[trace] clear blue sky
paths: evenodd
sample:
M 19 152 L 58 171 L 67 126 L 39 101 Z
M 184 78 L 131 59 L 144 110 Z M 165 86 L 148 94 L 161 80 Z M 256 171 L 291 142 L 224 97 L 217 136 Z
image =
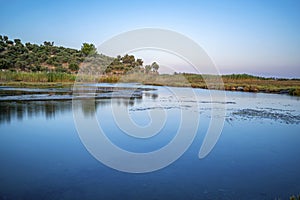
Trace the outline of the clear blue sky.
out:
M 0 15 L 0 34 L 9 36 L 11 38 L 19 38 L 24 42 L 41 43 L 45 41 L 54 41 L 56 45 L 79 48 L 83 42 L 89 42 L 98 45 L 113 36 L 123 32 L 135 29 L 148 27 L 168 29 L 178 32 L 187 36 L 203 47 L 218 67 L 222 73 L 249 73 L 258 75 L 288 77 L 300 77 L 300 0 L 284 0 L 280 1 L 272 0 L 253 0 L 249 1 L 237 0 L 228 1 L 224 0 L 166 1 L 159 0 L 143 1 L 83 1 L 69 0 L 65 1 L 51 0 L 21 0 L 0 0 L 2 9 Z

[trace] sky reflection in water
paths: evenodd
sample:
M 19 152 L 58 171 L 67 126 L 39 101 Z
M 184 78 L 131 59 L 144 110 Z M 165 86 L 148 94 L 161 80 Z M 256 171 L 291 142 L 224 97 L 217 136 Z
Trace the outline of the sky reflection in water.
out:
M 227 109 L 225 125 L 221 137 L 213 150 L 206 158 L 199 160 L 197 155 L 208 127 L 211 106 L 208 90 L 195 89 L 199 99 L 192 99 L 186 98 L 183 109 L 192 109 L 189 105 L 189 101 L 197 101 L 200 118 L 198 133 L 192 145 L 181 158 L 166 168 L 152 173 L 140 174 L 127 174 L 108 168 L 93 158 L 87 151 L 78 137 L 73 119 L 71 101 L 50 101 L 0 102 L 0 129 L 0 199 L 134 199 L 139 198 L 148 199 L 217 199 L 273 199 L 278 198 L 285 199 L 292 195 L 300 192 L 299 177 L 300 160 L 299 155 L 300 128 L 299 121 L 300 112 L 299 99 L 290 96 L 233 92 L 227 92 L 226 105 Z M 141 152 L 152 151 L 164 146 L 173 138 L 178 126 L 180 108 L 174 106 L 174 99 L 164 87 L 155 87 L 159 90 L 143 91 L 143 98 L 129 99 L 98 99 L 95 104 L 82 104 L 82 111 L 87 118 L 96 114 L 111 141 L 128 151 Z M 161 133 L 149 139 L 141 141 L 122 133 L 114 123 L 109 111 L 112 106 L 127 107 L 129 114 L 134 122 L 144 127 L 150 122 L 148 112 L 153 109 L 165 109 L 167 116 L 167 120 Z M 92 112 L 94 105 L 98 113 Z M 257 111 L 264 111 L 260 117 Z

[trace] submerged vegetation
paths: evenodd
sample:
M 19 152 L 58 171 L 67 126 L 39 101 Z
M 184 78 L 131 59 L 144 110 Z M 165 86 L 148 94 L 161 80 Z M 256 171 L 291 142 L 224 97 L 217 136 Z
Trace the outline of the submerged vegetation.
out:
M 150 65 L 144 65 L 143 59 L 137 58 L 131 55 L 118 56 L 114 58 L 98 53 L 96 48 L 93 44 L 83 43 L 80 50 L 69 48 L 55 46 L 53 42 L 45 42 L 40 45 L 28 43 L 23 44 L 20 39 L 9 40 L 7 36 L 0 36 L 0 84 L 14 86 L 28 86 L 33 87 L 37 85 L 44 87 L 52 87 L 58 85 L 52 83 L 60 83 L 61 86 L 70 85 L 75 81 L 88 82 L 107 82 L 111 83 L 122 82 L 138 82 L 143 84 L 185 87 L 192 87 L 196 88 L 251 92 L 281 93 L 296 96 L 300 96 L 300 79 L 287 79 L 267 78 L 243 74 L 235 74 L 218 76 L 214 75 L 194 74 L 185 73 L 163 74 L 158 73 L 159 66 L 155 61 Z M 79 70 L 83 75 L 77 76 Z

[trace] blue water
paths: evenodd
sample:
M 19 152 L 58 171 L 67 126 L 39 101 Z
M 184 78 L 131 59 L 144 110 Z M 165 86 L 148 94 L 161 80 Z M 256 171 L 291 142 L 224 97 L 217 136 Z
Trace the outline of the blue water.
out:
M 88 152 L 78 136 L 75 126 L 71 101 L 49 101 L 1 102 L 0 133 L 0 199 L 134 199 L 273 199 L 277 198 L 286 199 L 292 195 L 300 193 L 300 150 L 299 146 L 300 138 L 300 103 L 299 98 L 282 95 L 233 92 L 226 92 L 226 118 L 221 136 L 212 151 L 203 159 L 198 158 L 199 150 L 207 130 L 211 114 L 210 96 L 208 90 L 194 89 L 197 98 L 187 96 L 182 108 L 177 106 L 176 99 L 168 89 L 163 87 L 154 87 L 158 90 L 144 91 L 143 99 L 96 99 L 96 113 L 91 112 L 90 105 L 83 106 L 82 110 L 86 118 L 93 117 L 95 113 L 99 122 L 113 143 L 126 150 L 136 152 L 147 152 L 156 150 L 167 144 L 176 134 L 180 120 L 180 109 L 188 109 L 199 113 L 200 119 L 196 138 L 186 152 L 176 161 L 163 169 L 149 173 L 136 174 L 121 172 L 110 168 L 98 161 Z M 148 139 L 140 140 L 124 134 L 115 123 L 111 111 L 113 105 L 116 109 L 125 107 L 134 122 L 141 126 L 146 126 L 152 121 L 148 111 L 159 109 L 165 112 L 165 123 L 159 134 Z M 244 109 L 250 109 L 256 111 L 264 111 L 260 117 L 250 113 L 238 113 Z M 186 95 L 187 88 L 175 88 L 179 94 Z M 197 110 L 189 105 L 194 100 L 199 106 Z M 218 102 L 213 103 L 218 107 Z

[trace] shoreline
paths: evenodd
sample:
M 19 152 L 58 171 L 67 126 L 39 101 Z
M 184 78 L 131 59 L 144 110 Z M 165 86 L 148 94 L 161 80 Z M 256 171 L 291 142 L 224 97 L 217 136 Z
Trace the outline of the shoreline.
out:
M 0 86 L 35 88 L 72 88 L 75 83 L 79 83 L 75 80 L 81 80 L 80 83 L 133 83 L 133 82 L 146 85 L 161 86 L 184 87 L 232 91 L 259 93 L 284 94 L 294 96 L 300 96 L 300 79 L 288 79 L 268 78 L 244 74 L 218 75 L 200 74 L 192 74 L 184 73 L 180 74 L 176 73 L 171 75 L 169 74 L 144 74 L 139 73 L 117 74 L 91 75 L 83 75 L 60 73 L 43 73 L 21 72 L 16 73 L 0 71 Z
M 243 86 L 246 84 L 228 83 L 224 83 L 224 88 L 212 87 L 211 86 L 210 90 L 219 90 L 235 92 L 259 93 L 275 94 L 279 94 L 293 96 L 300 96 L 300 90 L 299 88 L 284 86 L 276 88 L 268 89 L 269 85 L 249 86 Z M 0 82 L 0 87 L 33 88 L 41 88 L 39 89 L 48 88 L 72 88 L 75 82 L 24 82 L 20 81 L 20 82 L 13 81 L 11 82 Z M 188 87 L 204 89 L 208 90 L 206 84 L 200 83 L 202 84 L 197 84 L 189 83 L 191 84 L 183 83 L 176 83 L 172 82 L 166 83 L 162 83 L 158 82 L 158 83 L 146 81 L 142 82 L 137 81 L 137 83 L 140 83 L 144 85 L 158 86 L 181 87 Z M 101 83 L 118 83 L 116 82 L 98 82 Z M 128 81 L 124 81 L 121 83 L 131 83 Z M 82 84 L 88 84 L 92 82 L 86 82 Z

